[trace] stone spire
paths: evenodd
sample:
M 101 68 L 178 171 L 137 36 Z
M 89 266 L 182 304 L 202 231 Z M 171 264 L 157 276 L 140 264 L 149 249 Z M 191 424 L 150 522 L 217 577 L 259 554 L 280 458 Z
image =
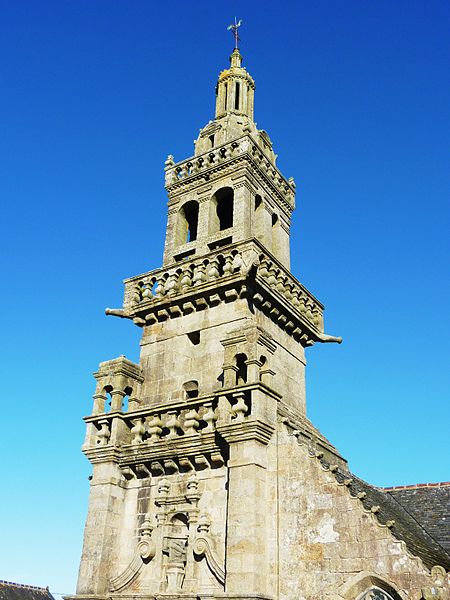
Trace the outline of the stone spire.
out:
M 230 57 L 230 68 L 222 71 L 219 76 L 216 91 L 216 108 L 215 115 L 216 119 L 220 118 L 229 113 L 247 116 L 252 122 L 254 118 L 254 96 L 255 84 L 253 79 L 242 65 L 242 57 L 238 48 L 235 48 Z

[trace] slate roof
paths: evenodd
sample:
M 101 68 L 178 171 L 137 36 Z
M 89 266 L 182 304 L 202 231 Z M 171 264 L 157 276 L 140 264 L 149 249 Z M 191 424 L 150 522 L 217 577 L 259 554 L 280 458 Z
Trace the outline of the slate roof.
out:
M 337 482 L 342 485 L 346 485 L 351 495 L 359 498 L 365 509 L 374 513 L 380 524 L 387 525 L 395 538 L 402 540 L 413 555 L 418 556 L 429 569 L 438 564 L 450 572 L 450 551 L 445 549 L 439 541 L 448 539 L 450 522 L 450 508 L 447 504 L 446 534 L 436 532 L 434 525 L 438 522 L 434 517 L 428 516 L 428 523 L 433 523 L 433 527 L 429 526 L 429 532 L 421 521 L 424 514 L 430 515 L 434 514 L 431 501 L 428 502 L 429 509 L 427 511 L 416 508 L 414 516 L 412 508 L 408 509 L 389 491 L 372 486 L 349 472 L 337 467 L 331 467 L 322 456 L 322 453 L 316 454 L 324 469 L 332 471 Z M 422 505 L 427 505 L 424 501 Z
M 436 483 L 420 484 L 409 486 L 400 486 L 388 488 L 383 488 L 385 492 L 394 499 L 418 521 L 427 532 L 450 554 L 450 482 L 444 482 L 442 483 Z
M 48 588 L 44 588 L 14 583 L 6 581 L 0 580 L 0 600 L 55 600 Z

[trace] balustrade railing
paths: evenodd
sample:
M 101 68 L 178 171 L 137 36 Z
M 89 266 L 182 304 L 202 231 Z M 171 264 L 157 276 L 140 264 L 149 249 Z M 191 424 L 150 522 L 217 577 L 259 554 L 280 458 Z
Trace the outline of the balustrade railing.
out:
M 159 301 L 165 298 L 171 299 L 179 295 L 185 294 L 198 287 L 211 282 L 218 282 L 223 279 L 240 273 L 247 255 L 259 256 L 259 263 L 256 276 L 291 304 L 298 313 L 316 327 L 319 331 L 323 331 L 323 306 L 281 265 L 274 259 L 264 253 L 262 248 L 255 241 L 238 243 L 229 249 L 220 249 L 196 260 L 188 261 L 175 265 L 168 269 L 160 269 L 126 280 L 125 285 L 124 308 L 133 310 L 145 306 L 150 302 Z
M 227 143 L 197 157 L 193 157 L 175 164 L 173 157 L 169 156 L 165 164 L 165 180 L 166 186 L 170 186 L 196 174 L 203 172 L 212 167 L 231 158 L 248 152 L 252 158 L 266 174 L 276 187 L 280 191 L 284 193 L 292 192 L 295 187 L 293 180 L 286 181 L 274 165 L 259 147 L 257 143 L 249 136 L 243 137 Z
M 186 261 L 168 269 L 159 269 L 140 276 L 133 277 L 125 282 L 124 308 L 134 308 L 142 303 L 155 300 L 160 300 L 166 297 L 170 298 L 180 294 L 186 293 L 191 289 L 213 281 L 233 275 L 239 272 L 242 266 L 242 253 L 246 248 L 233 246 L 234 249 L 217 251 L 195 261 Z
M 299 313 L 313 324 L 321 331 L 323 330 L 323 306 L 311 295 L 309 291 L 305 288 L 288 272 L 276 262 L 265 255 L 261 260 L 258 269 L 258 276 L 265 280 L 268 286 L 286 298 Z
M 223 424 L 240 423 L 252 415 L 251 390 L 242 391 L 219 392 L 210 397 L 191 401 L 180 406 L 170 406 L 155 408 L 150 407 L 129 413 L 123 413 L 117 412 L 113 414 L 94 415 L 85 419 L 93 428 L 90 436 L 85 447 L 104 446 L 114 443 L 137 445 L 144 443 L 150 445 L 163 441 L 173 440 L 186 436 L 198 436 L 216 432 L 216 422 Z M 113 435 L 116 422 L 120 423 L 122 431 L 120 439 Z

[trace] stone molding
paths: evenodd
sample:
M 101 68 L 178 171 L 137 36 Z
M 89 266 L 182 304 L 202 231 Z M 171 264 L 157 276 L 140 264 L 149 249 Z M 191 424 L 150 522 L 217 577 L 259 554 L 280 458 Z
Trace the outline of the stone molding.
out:
M 223 171 L 232 166 L 231 172 L 236 172 L 236 165 L 240 162 L 248 162 L 258 175 L 258 179 L 263 181 L 270 193 L 275 194 L 281 204 L 290 214 L 295 207 L 295 186 L 289 181 L 284 178 L 276 166 L 268 159 L 260 148 L 258 143 L 249 133 L 215 148 L 198 156 L 194 156 L 179 162 L 166 166 L 166 188 L 171 200 L 175 193 L 185 189 L 193 183 L 197 186 L 199 180 L 209 181 L 213 175 L 220 173 L 223 177 Z
M 91 463 L 113 462 L 119 465 L 125 479 L 143 478 L 178 472 L 186 472 L 209 468 L 216 469 L 226 464 L 228 456 L 226 448 L 220 443 L 220 438 L 229 443 L 253 439 L 267 445 L 276 424 L 270 424 L 258 416 L 259 407 L 252 407 L 252 391 L 263 393 L 268 400 L 278 402 L 281 397 L 262 382 L 219 389 L 215 394 L 168 405 L 148 406 L 124 413 L 119 411 L 88 416 L 84 420 L 92 429 L 83 450 Z M 102 427 L 106 422 L 109 432 L 120 422 L 123 433 L 121 443 L 114 445 L 109 437 L 99 446 L 97 438 L 102 435 Z
M 240 298 L 248 298 L 256 307 L 264 312 L 283 329 L 304 346 L 311 345 L 315 342 L 342 342 L 341 338 L 325 335 L 323 331 L 323 305 L 297 280 L 254 238 L 240 243 L 225 246 L 206 255 L 170 265 L 163 269 L 158 269 L 126 280 L 123 309 L 106 309 L 106 314 L 132 319 L 137 326 L 150 326 L 155 323 L 214 306 L 223 302 L 231 302 Z

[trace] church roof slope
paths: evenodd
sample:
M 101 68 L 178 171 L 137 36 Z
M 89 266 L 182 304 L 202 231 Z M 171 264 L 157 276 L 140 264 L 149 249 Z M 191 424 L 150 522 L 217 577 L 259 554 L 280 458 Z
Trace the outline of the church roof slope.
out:
M 0 600 L 55 600 L 48 588 L 44 588 L 16 583 L 0 580 Z
M 450 554 L 412 514 L 388 492 L 382 489 L 378 489 L 352 474 L 341 469 L 332 467 L 321 457 L 320 462 L 325 470 L 333 470 L 337 483 L 346 485 L 351 495 L 359 498 L 366 510 L 374 513 L 380 524 L 388 526 L 395 537 L 405 543 L 410 553 L 419 557 L 426 566 L 431 569 L 434 565 L 440 565 L 450 572 Z
M 415 518 L 428 533 L 450 554 L 450 482 L 443 482 L 441 483 L 417 484 L 418 485 L 392 487 L 383 489 L 384 492 L 396 501 Z

